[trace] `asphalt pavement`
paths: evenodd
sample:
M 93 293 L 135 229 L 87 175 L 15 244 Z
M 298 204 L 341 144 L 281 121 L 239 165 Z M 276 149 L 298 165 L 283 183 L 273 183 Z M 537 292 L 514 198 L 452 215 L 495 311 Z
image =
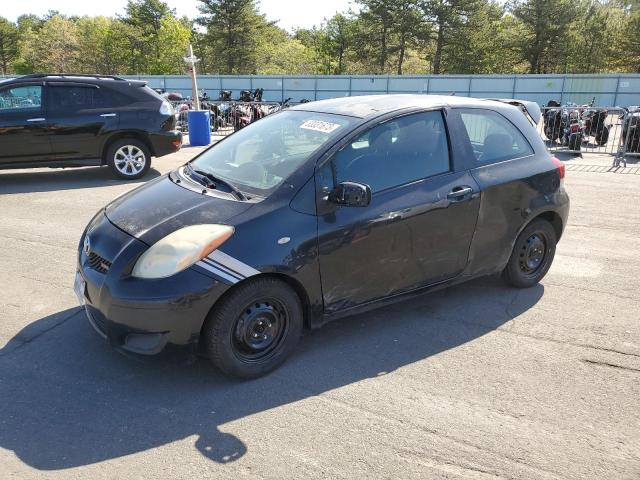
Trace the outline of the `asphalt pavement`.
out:
M 521 479 L 640 479 L 640 168 L 630 163 L 627 168 L 610 169 L 610 156 L 585 155 L 585 159 L 567 157 L 566 185 L 572 200 L 570 219 L 551 271 L 540 285 L 526 290 L 510 289 L 494 276 L 333 323 L 305 335 L 296 352 L 283 367 L 266 377 L 248 383 L 224 378 L 203 359 L 192 361 L 180 351 L 142 360 L 114 352 L 89 326 L 72 293 L 77 243 L 87 221 L 108 201 L 142 183 L 115 181 L 107 168 L 0 171 L 0 477 L 14 479 L 48 478 L 93 479 L 131 478 L 338 479 L 516 478 Z M 200 150 L 188 147 L 174 155 L 157 159 L 146 181 L 185 162 Z

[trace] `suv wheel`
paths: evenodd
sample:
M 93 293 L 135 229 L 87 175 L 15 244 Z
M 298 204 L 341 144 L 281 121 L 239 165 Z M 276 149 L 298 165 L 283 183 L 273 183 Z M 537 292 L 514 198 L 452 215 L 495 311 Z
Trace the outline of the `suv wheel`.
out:
M 303 323 L 303 312 L 299 297 L 285 282 L 272 278 L 259 278 L 238 286 L 220 301 L 209 314 L 202 331 L 204 343 L 209 357 L 214 366 L 227 375 L 243 378 L 257 378 L 275 369 L 292 353 L 301 335 Z
M 555 253 L 557 240 L 555 231 L 552 225 L 544 219 L 538 219 L 530 223 L 520 234 L 516 240 L 513 251 L 508 263 L 503 272 L 503 276 L 507 283 L 518 288 L 526 288 L 535 285 L 546 275 L 552 263 Z
M 138 140 L 131 138 L 115 141 L 109 148 L 107 152 L 107 163 L 117 177 L 124 179 L 136 179 L 145 175 L 150 168 L 151 160 L 150 151 L 144 143 Z

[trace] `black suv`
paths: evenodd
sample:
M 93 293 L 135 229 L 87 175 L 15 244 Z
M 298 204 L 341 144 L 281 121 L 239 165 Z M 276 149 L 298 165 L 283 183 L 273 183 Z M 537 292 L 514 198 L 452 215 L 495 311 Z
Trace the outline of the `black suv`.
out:
M 179 150 L 182 144 L 182 134 L 175 130 L 176 120 L 172 106 L 142 81 L 127 80 L 113 76 L 100 76 L 60 74 L 35 74 L 0 82 L 0 169 L 42 167 L 70 167 L 108 164 L 117 176 L 124 179 L 135 179 L 143 176 L 149 170 L 152 156 L 159 157 Z

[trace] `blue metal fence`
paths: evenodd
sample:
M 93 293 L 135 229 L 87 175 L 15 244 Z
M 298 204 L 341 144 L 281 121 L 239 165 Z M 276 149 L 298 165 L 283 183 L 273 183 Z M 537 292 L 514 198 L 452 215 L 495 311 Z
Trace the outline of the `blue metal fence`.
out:
M 268 101 L 281 101 L 290 97 L 295 102 L 305 99 L 316 100 L 347 96 L 388 93 L 407 93 L 454 94 L 462 96 L 498 98 L 517 98 L 545 104 L 552 99 L 561 102 L 589 103 L 595 96 L 595 106 L 619 106 L 640 105 L 640 74 L 609 74 L 605 75 L 449 75 L 393 76 L 231 76 L 203 75 L 198 78 L 198 85 L 213 99 L 217 98 L 220 90 L 233 90 L 233 98 L 238 98 L 240 90 L 264 89 L 263 100 Z M 148 80 L 150 86 L 178 92 L 186 96 L 191 94 L 191 85 L 189 76 L 133 76 L 128 78 Z
M 281 101 L 290 97 L 295 103 L 303 99 L 316 100 L 347 96 L 387 93 L 407 93 L 454 94 L 463 96 L 503 98 L 516 98 L 534 101 L 542 105 L 553 99 L 562 102 L 588 103 L 595 97 L 595 106 L 621 106 L 640 105 L 640 74 L 587 74 L 583 75 L 444 75 L 398 76 L 355 75 L 351 76 L 233 76 L 203 75 L 198 78 L 199 88 L 205 90 L 212 99 L 216 99 L 220 90 L 231 90 L 233 98 L 238 98 L 240 90 L 264 89 L 263 100 L 268 101 Z M 191 95 L 191 84 L 189 76 L 140 76 L 127 76 L 127 78 L 148 80 L 150 86 L 180 93 L 186 96 Z

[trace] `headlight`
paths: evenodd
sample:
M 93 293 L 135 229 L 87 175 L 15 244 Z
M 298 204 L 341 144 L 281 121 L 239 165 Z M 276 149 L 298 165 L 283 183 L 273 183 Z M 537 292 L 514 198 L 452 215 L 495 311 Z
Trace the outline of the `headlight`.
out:
M 233 226 L 212 224 L 202 224 L 185 227 L 170 234 L 160 240 L 153 245 L 137 260 L 132 273 L 134 277 L 150 279 L 169 277 L 189 267 L 206 256 L 217 248 L 233 234 L 234 230 Z

